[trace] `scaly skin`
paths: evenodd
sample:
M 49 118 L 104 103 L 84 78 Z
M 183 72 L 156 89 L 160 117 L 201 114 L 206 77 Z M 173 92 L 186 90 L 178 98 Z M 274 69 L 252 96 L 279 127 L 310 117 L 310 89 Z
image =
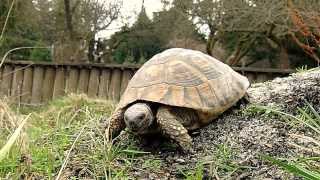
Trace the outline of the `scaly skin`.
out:
M 177 116 L 173 115 L 170 111 L 168 107 L 164 106 L 160 106 L 157 113 L 157 122 L 163 134 L 170 137 L 173 140 L 177 142 L 184 152 L 191 152 L 192 150 L 192 139 L 189 135 L 187 130 L 179 121 Z
M 109 121 L 107 123 L 105 134 L 109 137 L 114 138 L 119 135 L 122 130 L 125 129 L 125 123 L 123 119 L 123 111 L 121 110 L 116 110 L 109 119 Z

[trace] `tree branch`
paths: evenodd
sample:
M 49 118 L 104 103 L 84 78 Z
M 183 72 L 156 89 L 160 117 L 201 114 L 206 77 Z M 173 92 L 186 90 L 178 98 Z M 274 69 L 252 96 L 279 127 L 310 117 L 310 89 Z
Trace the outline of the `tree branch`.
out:
M 66 23 L 67 29 L 69 32 L 69 37 L 72 41 L 74 38 L 74 33 L 72 23 L 72 16 L 70 8 L 70 0 L 64 0 L 65 9 L 65 13 Z
M 0 44 L 1 46 L 1 42 L 3 38 L 6 28 L 9 18 L 15 2 L 15 0 L 13 0 L 10 7 L 5 20 L 4 25 L 1 32 L 0 39 Z

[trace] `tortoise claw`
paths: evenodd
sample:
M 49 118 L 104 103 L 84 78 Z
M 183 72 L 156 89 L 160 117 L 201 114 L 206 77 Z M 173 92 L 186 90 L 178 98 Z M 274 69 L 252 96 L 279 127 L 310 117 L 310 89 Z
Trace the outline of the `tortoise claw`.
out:
M 116 111 L 111 117 L 106 120 L 105 130 L 105 134 L 107 138 L 111 138 L 112 139 L 118 136 L 123 129 L 125 129 L 125 124 L 123 118 L 123 112 L 121 111 Z
M 183 152 L 192 152 L 192 139 L 188 133 L 188 130 L 178 121 L 176 116 L 171 113 L 166 107 L 160 107 L 158 110 L 157 117 L 158 123 L 160 127 L 163 134 L 167 136 L 171 139 L 173 140 L 179 145 Z

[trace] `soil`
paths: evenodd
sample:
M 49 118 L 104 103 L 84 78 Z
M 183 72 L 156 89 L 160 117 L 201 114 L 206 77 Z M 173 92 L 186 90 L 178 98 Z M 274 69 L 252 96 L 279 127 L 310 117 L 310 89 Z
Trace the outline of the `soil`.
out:
M 154 137 L 153 142 L 159 142 L 152 145 L 144 146 L 141 148 L 152 153 L 136 157 L 142 162 L 152 159 L 159 159 L 162 163 L 160 170 L 150 169 L 143 168 L 141 164 L 137 163 L 132 173 L 137 179 L 180 179 L 184 178 L 183 172 L 190 172 L 190 170 L 195 169 L 200 162 L 204 164 L 203 171 L 204 175 L 204 179 L 218 179 L 218 177 L 225 179 L 299 179 L 284 172 L 266 161 L 262 160 L 261 155 L 269 155 L 275 157 L 283 157 L 288 158 L 307 153 L 291 145 L 291 143 L 296 141 L 292 134 L 309 134 L 302 128 L 293 128 L 283 121 L 276 117 L 267 116 L 257 113 L 246 113 L 246 106 L 243 105 L 239 108 L 233 108 L 227 111 L 214 122 L 196 132 L 192 133 L 194 153 L 190 154 L 185 154 L 179 151 L 176 146 L 168 145 L 165 140 Z M 250 104 L 275 105 L 281 107 L 283 111 L 295 114 L 296 107 L 304 107 L 307 101 L 320 113 L 320 69 L 313 71 L 293 74 L 289 77 L 283 78 L 279 78 L 263 83 L 252 84 L 248 92 L 250 99 Z M 125 134 L 122 134 L 121 144 L 126 145 L 129 137 Z M 231 167 L 237 167 L 232 173 L 228 167 L 218 166 L 222 162 Z M 231 150 L 231 153 L 221 156 L 219 153 L 224 152 L 223 147 L 228 147 L 225 151 Z M 226 155 L 228 158 L 224 159 Z

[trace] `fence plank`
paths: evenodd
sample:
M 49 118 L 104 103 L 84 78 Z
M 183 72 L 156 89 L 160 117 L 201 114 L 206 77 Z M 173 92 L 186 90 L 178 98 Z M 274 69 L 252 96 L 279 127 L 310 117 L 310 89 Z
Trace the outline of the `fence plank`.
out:
M 28 103 L 38 104 L 43 101 L 47 101 L 53 97 L 64 95 L 65 92 L 84 93 L 91 97 L 98 97 L 115 101 L 118 101 L 128 85 L 128 83 L 139 66 L 108 65 L 98 64 L 81 64 L 63 63 L 59 64 L 55 63 L 44 63 L 20 61 L 15 61 L 13 62 L 5 62 L 3 66 L 0 69 L 0 94 L 10 96 L 8 95 L 19 96 L 22 92 L 21 102 Z M 268 69 L 233 67 L 237 72 L 240 72 L 247 76 L 251 83 L 272 79 L 276 76 L 285 76 L 294 71 L 290 70 Z M 17 68 L 30 65 L 22 72 L 14 72 Z
M 88 88 L 89 74 L 89 70 L 87 69 L 81 69 L 80 72 L 78 85 L 77 90 L 78 93 L 86 93 L 88 92 Z
M 13 79 L 12 84 L 11 96 L 12 96 L 14 101 L 16 102 L 20 102 L 21 98 L 21 92 L 23 80 L 23 67 L 21 66 L 16 66 L 14 69 Z
M 58 67 L 56 70 L 54 85 L 53 96 L 53 98 L 59 97 L 64 95 L 65 93 L 65 72 L 63 67 Z
M 100 73 L 99 69 L 95 68 L 91 69 L 89 81 L 88 90 L 88 96 L 91 97 L 97 97 L 99 84 L 99 77 Z
M 248 71 L 245 75 L 248 79 L 250 83 L 256 82 L 255 81 L 255 73 L 249 72 Z
M 110 84 L 110 76 L 111 74 L 109 69 L 103 69 L 100 76 L 100 80 L 98 93 L 98 97 L 100 97 L 104 99 L 107 99 L 108 95 L 109 88 Z
M 3 76 L 4 66 L 1 66 L 0 69 L 0 87 L 3 79 Z M 2 94 L 1 90 L 1 86 L 0 89 L 0 96 L 2 95 L 1 92 Z
M 21 102 L 24 103 L 30 103 L 31 99 L 32 92 L 32 88 L 33 72 L 33 67 L 27 67 L 29 68 L 24 69 L 24 75 L 23 80 L 22 91 Z
M 261 83 L 259 82 L 264 82 L 268 80 L 268 73 L 257 73 L 257 77 L 256 82 Z
M 3 75 L 2 76 L 1 89 L 1 93 L 6 96 L 9 96 L 10 94 L 12 82 L 13 74 L 13 66 L 9 65 L 4 65 Z
M 34 104 L 39 104 L 41 103 L 42 91 L 43 77 L 44 73 L 44 69 L 41 67 L 36 67 L 34 68 L 33 77 L 32 90 L 31 103 Z
M 120 70 L 118 69 L 113 69 L 112 72 L 110 86 L 110 90 L 108 94 L 108 99 L 112 100 L 113 101 L 118 101 L 120 98 L 121 79 L 121 74 L 122 74 Z
M 129 69 L 125 69 L 123 72 L 121 84 L 121 90 L 120 94 L 122 95 L 124 92 L 128 84 L 128 83 L 132 77 L 133 76 L 133 72 Z
M 55 68 L 51 67 L 47 67 L 45 70 L 43 86 L 43 90 L 42 99 L 43 102 L 47 102 L 52 99 L 53 95 L 54 84 L 55 78 Z
M 76 68 L 70 68 L 68 74 L 66 82 L 66 92 L 69 93 L 76 93 L 77 91 L 78 82 L 79 78 L 79 70 Z

